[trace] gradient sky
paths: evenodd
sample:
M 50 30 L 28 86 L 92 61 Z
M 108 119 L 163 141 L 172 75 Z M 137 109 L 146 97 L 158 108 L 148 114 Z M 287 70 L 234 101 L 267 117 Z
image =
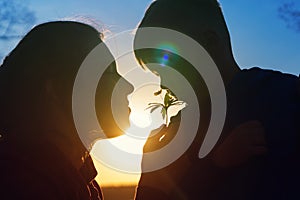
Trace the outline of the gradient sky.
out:
M 283 71 L 299 75 L 300 71 L 300 3 L 292 0 L 220 0 L 231 36 L 235 56 L 241 68 L 247 68 L 255 66 Z M 88 16 L 101 24 L 113 33 L 135 28 L 141 19 L 146 9 L 153 0 L 53 0 L 49 1 L 31 0 L 0 0 L 0 61 L 8 54 L 26 32 L 33 26 L 40 23 L 75 16 Z M 131 176 L 132 180 L 137 180 L 137 176 Z M 103 174 L 110 176 L 107 171 Z M 121 179 L 125 181 L 127 177 Z M 187 2 L 190 0 L 183 0 Z
M 285 5 L 292 5 L 293 0 L 220 0 L 223 10 L 231 35 L 235 57 L 242 68 L 248 68 L 252 66 L 275 69 L 296 74 L 300 73 L 300 7 L 300 2 L 294 1 L 293 7 L 286 6 L 283 13 L 278 11 Z M 21 37 L 6 37 L 9 33 L 3 31 L 10 26 L 15 26 L 14 29 L 19 35 L 23 35 L 35 24 L 58 19 L 80 15 L 90 17 L 94 19 L 114 33 L 129 29 L 135 28 L 143 15 L 151 0 L 66 0 L 62 1 L 58 0 L 45 1 L 35 0 L 1 0 L 0 7 L 0 59 L 10 51 Z M 6 22 L 11 19 L 11 23 Z M 19 18 L 19 25 L 17 19 Z M 27 20 L 20 20 L 28 18 Z

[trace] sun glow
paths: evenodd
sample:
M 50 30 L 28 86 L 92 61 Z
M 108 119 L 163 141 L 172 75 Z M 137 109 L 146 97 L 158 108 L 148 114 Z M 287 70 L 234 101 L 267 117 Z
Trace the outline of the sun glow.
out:
M 93 147 L 91 154 L 96 164 L 98 174 L 97 179 L 101 186 L 115 186 L 133 184 L 137 184 L 140 176 L 141 168 L 141 164 L 143 153 L 143 147 L 152 130 L 156 129 L 167 123 L 163 117 L 160 108 L 152 112 L 146 108 L 149 107 L 149 103 L 164 103 L 164 98 L 160 95 L 154 95 L 158 91 L 162 90 L 165 95 L 166 92 L 160 88 L 161 81 L 160 76 L 148 70 L 144 70 L 137 61 L 133 52 L 133 40 L 134 36 L 131 32 L 122 34 L 116 39 L 121 42 L 116 46 L 115 40 L 105 40 L 106 45 L 108 46 L 116 60 L 118 73 L 134 87 L 134 91 L 130 94 L 128 94 L 128 101 L 131 112 L 129 117 L 130 121 L 130 127 L 126 130 L 124 130 L 124 135 L 110 139 L 105 139 L 97 141 Z M 174 107 L 175 108 L 170 109 L 170 117 L 175 115 L 184 107 Z M 117 99 L 122 87 L 118 85 L 119 81 L 116 85 L 114 91 L 115 96 Z M 169 58 L 167 54 L 163 57 L 166 62 Z M 130 53 L 128 52 L 128 45 L 131 46 Z M 168 46 L 174 48 L 170 45 L 165 45 L 164 43 L 163 47 Z M 125 49 L 127 51 L 123 52 L 121 51 Z
M 102 140 L 98 141 L 94 146 L 91 153 L 95 164 L 95 166 L 98 172 L 98 176 L 96 178 L 97 182 L 103 187 L 134 185 L 138 183 L 140 177 L 141 165 L 143 151 L 143 147 L 147 139 L 147 137 L 150 133 L 150 129 L 144 129 L 134 125 L 132 125 L 126 132 L 124 135 L 115 138 Z M 97 157 L 93 156 L 96 153 L 101 154 L 101 160 Z M 130 168 L 131 172 L 122 170 L 122 168 L 126 168 L 126 166 Z M 138 138 L 134 136 L 142 136 L 143 134 L 144 138 Z M 134 173 L 131 171 L 136 171 Z
M 146 113 L 136 112 L 137 113 L 132 113 L 130 116 L 130 122 L 131 122 L 136 126 L 140 127 L 141 128 L 145 128 L 150 126 L 152 121 L 150 115 Z
M 134 185 L 138 183 L 140 177 L 142 157 L 143 155 L 143 147 L 152 130 L 156 129 L 166 122 L 162 117 L 161 112 L 159 109 L 151 113 L 145 109 L 145 107 L 141 106 L 142 110 L 138 110 L 139 106 L 133 106 L 132 102 L 139 99 L 139 102 L 145 101 L 145 95 L 143 95 L 144 92 L 141 88 L 138 92 L 131 94 L 130 106 L 133 111 L 130 115 L 130 121 L 131 125 L 124 133 L 124 135 L 110 139 L 99 140 L 94 146 L 91 152 L 91 154 L 94 160 L 96 168 L 99 173 L 96 179 L 102 187 L 111 186 Z M 170 108 L 170 116 L 175 116 L 182 107 L 174 107 L 172 111 Z M 148 102 L 157 101 L 161 100 L 160 97 L 155 96 L 143 104 L 144 106 L 148 105 Z M 150 90 L 149 94 L 153 94 L 155 87 L 148 87 L 143 88 L 146 90 Z M 159 141 L 163 140 L 165 136 L 164 134 Z M 100 158 L 93 155 L 100 154 Z

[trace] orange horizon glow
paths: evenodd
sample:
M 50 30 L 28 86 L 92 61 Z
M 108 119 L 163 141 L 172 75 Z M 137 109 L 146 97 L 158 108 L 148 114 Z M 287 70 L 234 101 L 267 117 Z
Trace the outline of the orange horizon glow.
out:
M 118 44 L 118 48 L 116 48 L 115 40 L 105 40 L 106 44 L 115 58 L 120 58 L 116 60 L 118 73 L 129 83 L 134 87 L 134 91 L 130 94 L 128 94 L 128 101 L 131 112 L 129 117 L 130 123 L 130 127 L 126 130 L 124 135 L 115 138 L 99 140 L 94 145 L 91 154 L 98 172 L 96 179 L 102 187 L 113 187 L 133 185 L 137 185 L 141 174 L 141 165 L 143 153 L 143 147 L 151 131 L 161 127 L 161 125 L 166 124 L 160 109 L 151 112 L 146 108 L 149 107 L 149 103 L 163 103 L 166 90 L 162 90 L 160 77 L 149 70 L 145 70 L 141 67 L 136 67 L 140 65 L 137 61 L 133 52 L 133 44 L 130 52 L 124 55 L 119 52 L 118 49 L 126 49 L 127 42 Z M 122 82 L 119 80 L 114 89 L 114 94 L 117 95 L 122 91 Z M 184 107 L 174 107 L 170 111 L 169 117 L 174 116 Z M 130 39 L 132 45 L 134 36 L 130 33 L 125 34 L 125 39 Z M 112 169 L 116 167 L 109 167 L 107 163 L 117 166 L 121 170 Z M 130 154 L 135 154 L 136 156 L 129 156 L 121 152 L 126 152 Z M 155 95 L 156 91 L 162 91 L 162 95 Z M 127 170 L 131 172 L 121 172 Z M 119 97 L 112 95 L 117 99 Z
M 94 164 L 98 172 L 98 175 L 96 176 L 96 180 L 101 187 L 117 187 L 136 186 L 138 183 L 140 178 L 140 174 L 131 174 L 123 172 L 118 171 L 102 164 L 102 163 L 93 158 Z

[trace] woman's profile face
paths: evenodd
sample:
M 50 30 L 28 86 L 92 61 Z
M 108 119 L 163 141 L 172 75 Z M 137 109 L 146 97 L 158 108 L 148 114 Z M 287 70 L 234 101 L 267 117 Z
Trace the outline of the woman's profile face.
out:
M 118 136 L 123 135 L 130 125 L 129 121 L 129 117 L 130 111 L 128 107 L 128 101 L 127 97 L 133 90 L 133 86 L 120 76 L 116 70 L 115 64 L 111 64 L 105 71 L 99 81 L 96 94 L 95 103 L 96 111 L 98 119 L 102 129 L 107 137 L 109 138 Z

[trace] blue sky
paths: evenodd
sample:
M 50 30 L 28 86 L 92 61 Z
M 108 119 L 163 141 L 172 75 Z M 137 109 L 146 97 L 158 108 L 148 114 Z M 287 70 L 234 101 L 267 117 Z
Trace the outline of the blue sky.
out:
M 223 10 L 230 32 L 235 56 L 239 64 L 243 67 L 260 66 L 264 68 L 271 68 L 296 74 L 300 74 L 300 13 L 298 10 L 298 17 L 284 21 L 280 16 L 279 8 L 283 5 L 293 1 L 285 0 L 221 0 Z M 294 3 L 294 9 L 300 10 L 300 4 Z M 289 18 L 289 12 L 285 12 L 283 16 Z
M 290 0 L 220 0 L 223 10 L 231 35 L 235 57 L 242 68 L 248 68 L 254 66 L 279 70 L 295 74 L 300 74 L 300 2 Z M 53 0 L 49 1 L 31 0 L 1 0 L 0 5 L 0 60 L 7 55 L 20 39 L 20 36 L 25 34 L 33 25 L 44 22 L 69 17 L 81 15 L 90 17 L 100 22 L 108 28 L 114 33 L 129 29 L 135 28 L 142 17 L 146 9 L 152 0 Z M 281 7 L 284 12 L 279 12 Z

